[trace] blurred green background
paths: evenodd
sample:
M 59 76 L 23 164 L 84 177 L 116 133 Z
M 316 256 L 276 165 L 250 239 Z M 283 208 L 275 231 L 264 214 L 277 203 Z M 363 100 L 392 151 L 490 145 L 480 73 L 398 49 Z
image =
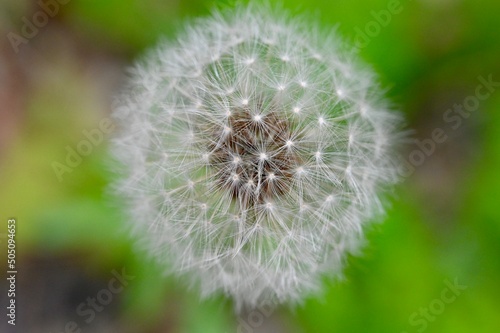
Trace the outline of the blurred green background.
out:
M 338 0 L 280 1 L 293 15 L 306 13 L 327 29 L 335 25 L 344 37 L 359 46 L 359 56 L 374 67 L 395 106 L 405 114 L 417 140 L 429 139 L 436 128 L 442 129 L 448 138 L 404 179 L 393 194 L 385 221 L 368 230 L 368 243 L 361 257 L 350 257 L 343 282 L 325 280 L 324 294 L 307 298 L 303 305 L 294 309 L 280 308 L 269 313 L 263 309 L 252 317 L 235 318 L 230 302 L 222 297 L 202 302 L 195 291 L 188 291 L 180 280 L 162 276 L 162 269 L 134 251 L 123 226 L 119 208 L 114 206 L 105 191 L 113 175 L 108 169 L 106 140 L 91 147 L 90 151 L 77 166 L 57 177 L 53 162 L 65 163 L 68 147 L 75 149 L 85 138 L 85 131 L 97 130 L 101 121 L 109 116 L 112 100 L 123 82 L 125 68 L 163 36 L 172 39 L 182 20 L 208 14 L 216 2 L 199 0 L 60 0 L 57 13 L 28 38 L 13 48 L 13 33 L 21 36 L 25 18 L 30 20 L 42 9 L 38 1 L 6 0 L 0 1 L 0 218 L 1 264 L 2 274 L 6 271 L 6 227 L 8 218 L 17 218 L 18 312 L 16 331 L 1 313 L 0 332 L 78 332 L 66 324 L 73 321 L 82 332 L 276 332 L 440 332 L 500 332 L 500 90 L 497 85 L 467 116 L 460 116 L 460 124 L 445 121 L 446 110 L 473 100 L 482 78 L 500 82 L 500 0 L 428 0 L 398 1 L 378 0 L 344 1 Z M 88 321 L 75 310 L 108 286 L 115 269 L 135 277 Z M 2 310 L 7 303 L 5 279 L 2 275 L 0 301 Z M 412 142 L 401 155 L 407 160 L 419 146 Z M 459 291 L 449 286 L 457 283 L 467 288 Z

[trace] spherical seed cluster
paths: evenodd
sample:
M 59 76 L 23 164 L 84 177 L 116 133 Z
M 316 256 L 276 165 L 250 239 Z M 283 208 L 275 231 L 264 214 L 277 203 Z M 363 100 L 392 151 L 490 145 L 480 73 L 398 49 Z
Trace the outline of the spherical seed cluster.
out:
M 397 180 L 392 150 L 400 118 L 388 110 L 369 72 L 354 65 L 351 56 L 331 34 L 322 35 L 308 25 L 292 21 L 251 6 L 212 16 L 189 25 L 176 43 L 163 45 L 154 50 L 135 68 L 130 88 L 123 96 L 113 115 L 122 128 L 114 142 L 114 151 L 122 166 L 122 178 L 116 185 L 117 191 L 126 198 L 132 226 L 138 238 L 153 256 L 197 285 L 205 296 L 220 290 L 232 296 L 237 307 L 257 305 L 266 296 L 280 302 L 299 301 L 303 294 L 317 288 L 320 274 L 339 274 L 345 254 L 354 252 L 361 246 L 363 226 L 381 209 L 377 190 Z

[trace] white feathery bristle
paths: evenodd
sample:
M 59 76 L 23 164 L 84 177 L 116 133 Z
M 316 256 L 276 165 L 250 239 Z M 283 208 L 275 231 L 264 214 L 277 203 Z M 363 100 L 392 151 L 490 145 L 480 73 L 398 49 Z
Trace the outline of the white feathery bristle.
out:
M 205 297 L 220 291 L 234 298 L 236 308 L 254 306 L 264 298 L 272 297 L 280 302 L 297 303 L 308 293 L 317 290 L 323 274 L 340 275 L 346 254 L 358 252 L 363 242 L 362 227 L 382 211 L 379 190 L 397 181 L 393 147 L 398 140 L 399 115 L 389 110 L 371 73 L 353 63 L 352 55 L 332 32 L 322 35 L 308 24 L 280 17 L 264 6 L 250 5 L 214 15 L 188 25 L 175 43 L 161 45 L 145 57 L 135 68 L 129 89 L 121 97 L 113 116 L 122 128 L 114 141 L 113 152 L 122 166 L 122 176 L 115 187 L 119 195 L 125 198 L 134 235 L 157 260 L 198 286 Z

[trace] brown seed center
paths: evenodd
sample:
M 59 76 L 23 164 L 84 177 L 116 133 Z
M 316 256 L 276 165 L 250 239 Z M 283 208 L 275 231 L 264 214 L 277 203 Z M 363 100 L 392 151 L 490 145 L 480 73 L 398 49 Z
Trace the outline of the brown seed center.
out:
M 249 208 L 269 201 L 288 192 L 292 184 L 294 171 L 301 160 L 293 146 L 291 129 L 289 122 L 278 115 L 275 110 L 262 115 L 253 113 L 248 108 L 239 108 L 232 111 L 224 127 L 218 126 L 210 131 L 212 138 L 209 147 L 210 154 L 209 163 L 216 171 L 216 181 L 219 188 L 230 192 L 232 198 L 238 201 L 243 208 Z

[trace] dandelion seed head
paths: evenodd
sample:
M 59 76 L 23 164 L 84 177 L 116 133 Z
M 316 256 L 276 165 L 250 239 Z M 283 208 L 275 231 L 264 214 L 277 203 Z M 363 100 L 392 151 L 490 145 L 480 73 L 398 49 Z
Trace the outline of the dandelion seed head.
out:
M 379 192 L 398 180 L 393 147 L 398 137 L 401 117 L 389 109 L 370 72 L 359 68 L 343 43 L 333 34 L 314 33 L 309 25 L 287 18 L 267 7 L 247 5 L 203 19 L 188 26 L 175 42 L 160 45 L 146 56 L 135 68 L 130 87 L 121 97 L 113 115 L 120 128 L 111 148 L 120 165 L 120 178 L 113 187 L 125 201 L 134 237 L 161 264 L 183 276 L 205 296 L 223 292 L 234 299 L 236 308 L 256 305 L 265 297 L 272 296 L 280 302 L 298 303 L 306 294 L 319 290 L 322 275 L 340 276 L 347 253 L 359 251 L 363 240 L 362 228 L 383 211 Z

